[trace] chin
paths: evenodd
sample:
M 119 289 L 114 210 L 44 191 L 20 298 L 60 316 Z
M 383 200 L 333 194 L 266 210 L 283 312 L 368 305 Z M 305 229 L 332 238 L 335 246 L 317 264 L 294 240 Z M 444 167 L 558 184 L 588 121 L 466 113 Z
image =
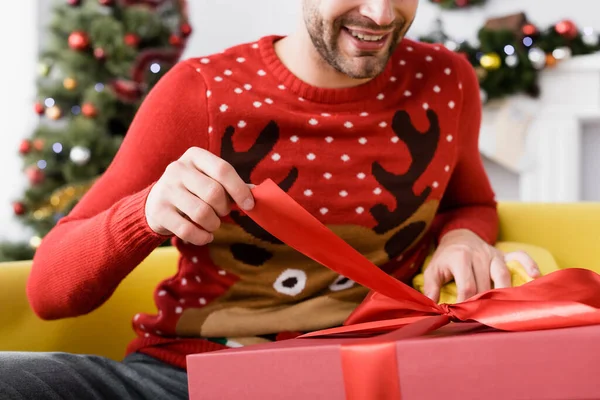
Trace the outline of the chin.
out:
M 352 78 L 357 79 L 367 79 L 376 77 L 384 71 L 392 56 L 397 46 L 390 44 L 385 48 L 381 49 L 375 53 L 371 52 L 362 52 L 352 48 L 345 48 L 338 53 L 337 62 L 338 71 L 342 72 Z
M 353 79 L 368 79 L 376 77 L 384 71 L 391 57 L 391 56 L 387 50 L 381 54 L 376 56 L 360 56 L 362 55 L 354 56 L 347 56 L 341 64 L 341 71 Z
M 345 71 L 344 73 L 351 78 L 356 80 L 371 79 L 376 77 L 383 72 L 385 68 L 379 68 L 375 69 L 371 68 L 372 69 L 356 69 L 349 71 Z

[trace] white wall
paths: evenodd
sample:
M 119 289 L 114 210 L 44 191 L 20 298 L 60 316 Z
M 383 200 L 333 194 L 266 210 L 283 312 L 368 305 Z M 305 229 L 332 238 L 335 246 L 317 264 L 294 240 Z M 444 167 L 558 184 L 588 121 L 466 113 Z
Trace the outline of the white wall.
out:
M 20 141 L 31 134 L 34 130 L 37 116 L 33 112 L 33 102 L 35 98 L 35 79 L 37 60 L 38 23 L 36 2 L 29 0 L 24 1 L 12 1 L 3 3 L 3 11 L 0 18 L 0 48 L 2 52 L 0 67 L 0 203 L 0 240 L 24 237 L 24 230 L 14 217 L 12 209 L 12 201 L 20 195 L 25 187 L 25 180 L 21 170 L 21 160 L 17 152 Z
M 24 237 L 23 229 L 13 217 L 11 201 L 19 196 L 25 186 L 25 179 L 21 172 L 21 160 L 16 153 L 20 140 L 30 134 L 35 127 L 36 117 L 31 111 L 31 105 L 34 98 L 38 40 L 44 37 L 45 15 L 52 0 L 22 0 L 5 2 L 0 19 L 0 47 L 5 61 L 0 64 L 0 119 L 2 126 L 0 133 L 0 185 L 0 239 Z M 239 43 L 254 40 L 265 34 L 286 34 L 293 29 L 298 20 L 301 0 L 188 0 L 192 23 L 194 30 L 184 57 L 209 54 Z M 466 11 L 441 11 L 427 0 L 421 0 L 418 15 L 410 36 L 428 32 L 436 18 L 441 15 L 447 32 L 457 38 L 472 39 L 487 17 L 525 11 L 532 22 L 546 26 L 568 16 L 581 26 L 590 26 L 600 29 L 600 14 L 591 10 L 591 0 L 571 0 L 567 2 L 560 0 L 488 0 L 487 6 Z M 490 171 L 497 180 L 496 186 L 501 198 L 514 198 L 509 184 L 515 177 L 500 171 Z

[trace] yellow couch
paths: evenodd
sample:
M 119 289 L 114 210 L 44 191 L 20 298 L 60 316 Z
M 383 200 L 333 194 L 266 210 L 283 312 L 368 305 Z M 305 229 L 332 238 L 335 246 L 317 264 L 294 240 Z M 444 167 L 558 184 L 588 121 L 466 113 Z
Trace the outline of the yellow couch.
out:
M 121 359 L 127 344 L 133 337 L 130 320 L 136 312 L 155 312 L 152 296 L 154 287 L 158 282 L 176 271 L 176 250 L 172 248 L 159 248 L 150 255 L 129 277 L 125 279 L 109 301 L 95 311 L 85 316 L 57 321 L 41 321 L 32 313 L 25 295 L 25 285 L 30 266 L 30 262 L 0 263 L 0 351 L 12 350 L 33 351 L 62 351 L 103 355 L 115 359 Z M 600 203 L 554 204 L 501 203 L 499 209 L 501 220 L 501 241 L 531 244 L 545 248 L 551 253 L 560 268 L 577 267 L 592 269 L 600 273 L 600 262 L 597 257 L 600 241 Z

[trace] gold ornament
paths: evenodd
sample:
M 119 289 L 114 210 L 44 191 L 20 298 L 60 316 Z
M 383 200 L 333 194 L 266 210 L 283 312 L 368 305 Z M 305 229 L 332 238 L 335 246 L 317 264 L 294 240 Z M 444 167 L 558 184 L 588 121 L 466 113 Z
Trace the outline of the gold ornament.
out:
M 61 117 L 62 113 L 61 109 L 57 106 L 53 106 L 51 107 L 46 109 L 45 113 L 46 117 L 53 120 L 57 120 Z
M 477 67 L 475 68 L 476 74 L 480 82 L 484 80 L 487 76 L 488 74 L 487 70 L 482 67 Z
M 41 245 L 42 239 L 38 236 L 33 236 L 30 240 L 30 242 L 29 243 L 32 248 L 36 249 Z
M 33 213 L 33 217 L 37 220 L 41 220 L 45 218 L 46 217 L 45 213 L 41 210 L 37 210 Z
M 33 217 L 37 220 L 41 220 L 46 219 L 58 213 L 63 213 L 72 202 L 79 199 L 87 192 L 94 182 L 94 180 L 77 185 L 69 186 L 58 189 L 52 193 L 48 202 L 33 212 Z
M 77 81 L 73 78 L 67 77 L 69 78 L 65 78 L 63 82 L 64 87 L 68 90 L 72 90 L 76 88 L 77 86 Z
M 500 56 L 496 53 L 487 53 L 481 57 L 480 62 L 481 66 L 485 68 L 487 70 L 495 70 L 501 67 L 501 60 Z

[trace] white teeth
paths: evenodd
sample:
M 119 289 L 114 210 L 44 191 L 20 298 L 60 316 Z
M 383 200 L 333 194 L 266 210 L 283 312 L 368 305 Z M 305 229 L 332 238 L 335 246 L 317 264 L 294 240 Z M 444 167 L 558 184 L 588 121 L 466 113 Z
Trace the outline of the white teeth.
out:
M 376 36 L 374 35 L 366 35 L 358 32 L 352 31 L 350 31 L 351 35 L 361 40 L 366 41 L 378 41 L 380 40 L 385 36 L 381 35 Z

